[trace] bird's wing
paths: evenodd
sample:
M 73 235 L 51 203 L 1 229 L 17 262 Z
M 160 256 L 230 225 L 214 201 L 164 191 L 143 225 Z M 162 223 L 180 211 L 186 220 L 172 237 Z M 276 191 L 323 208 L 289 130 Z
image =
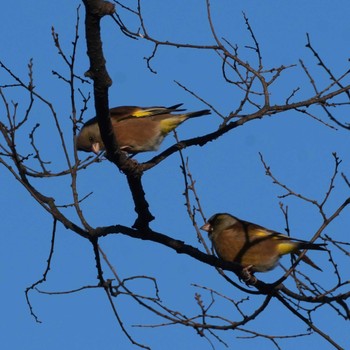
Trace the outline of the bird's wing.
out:
M 243 226 L 247 229 L 249 230 L 251 236 L 255 238 L 262 238 L 266 237 L 267 238 L 271 238 L 275 240 L 290 240 L 292 239 L 288 236 L 283 234 L 263 227 L 259 225 L 244 221 L 242 221 Z
M 158 106 L 148 107 L 126 106 L 116 107 L 110 109 L 111 118 L 115 121 L 119 121 L 131 118 L 142 118 L 171 113 L 175 111 L 178 112 L 184 111 L 184 109 L 177 109 L 183 104 L 178 104 L 173 106 L 168 107 Z
M 243 225 L 248 233 L 249 231 L 249 237 L 251 241 L 259 242 L 269 241 L 277 250 L 280 255 L 288 254 L 295 251 L 298 245 L 295 241 L 288 236 L 272 230 L 270 230 L 258 225 L 246 222 L 244 222 Z
M 275 231 L 269 230 L 256 224 L 246 223 L 250 225 L 249 228 L 251 240 L 264 240 L 271 239 L 277 243 L 279 253 L 283 255 L 283 254 L 287 254 L 292 252 L 296 252 L 297 249 L 302 249 L 325 250 L 325 244 L 321 244 L 311 243 L 308 241 L 303 240 L 291 237 L 281 233 Z

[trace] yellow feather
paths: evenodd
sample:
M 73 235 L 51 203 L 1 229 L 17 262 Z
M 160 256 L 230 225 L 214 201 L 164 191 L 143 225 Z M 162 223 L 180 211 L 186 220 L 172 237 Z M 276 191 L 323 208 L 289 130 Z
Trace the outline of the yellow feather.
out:
M 262 230 L 258 229 L 254 229 L 251 231 L 253 231 L 255 235 L 261 237 L 265 237 L 271 234 L 268 231 L 261 229 Z
M 270 237 L 269 239 L 273 240 L 274 241 L 278 241 L 284 238 L 289 239 L 289 237 L 281 234 L 273 235 L 270 231 L 262 229 L 256 228 L 252 231 L 254 231 L 254 236 L 262 238 L 266 237 Z M 293 242 L 284 241 L 277 244 L 276 248 L 278 253 L 282 255 L 288 254 L 294 252 L 296 249 L 296 244 Z
M 288 254 L 294 252 L 296 248 L 296 244 L 292 242 L 285 242 L 283 243 L 279 243 L 277 246 L 277 250 L 281 256 L 282 255 Z
M 133 112 L 132 116 L 135 117 L 145 117 L 150 116 L 154 114 L 154 111 L 152 110 L 144 110 L 140 109 L 140 110 Z
M 180 123 L 184 121 L 187 117 L 186 115 L 178 115 L 171 118 L 167 118 L 163 120 L 160 121 L 160 128 L 162 133 L 165 134 L 166 134 L 175 129 Z

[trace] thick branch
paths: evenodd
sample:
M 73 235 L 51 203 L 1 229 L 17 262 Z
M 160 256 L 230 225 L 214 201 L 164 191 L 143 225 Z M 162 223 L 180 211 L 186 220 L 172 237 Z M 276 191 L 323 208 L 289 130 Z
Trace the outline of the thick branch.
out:
M 85 74 L 94 80 L 94 86 L 95 108 L 102 139 L 106 148 L 107 154 L 107 158 L 115 164 L 127 175 L 128 182 L 135 205 L 135 210 L 138 216 L 135 222 L 134 227 L 141 229 L 147 228 L 150 221 L 154 219 L 153 215 L 149 211 L 149 206 L 146 200 L 141 181 L 142 172 L 137 163 L 126 157 L 125 153 L 120 151 L 114 135 L 109 115 L 108 90 L 112 83 L 106 68 L 106 62 L 103 53 L 102 42 L 100 34 L 100 21 L 103 15 L 114 13 L 114 6 L 107 2 L 99 0 L 84 0 L 86 11 L 86 19 L 85 23 L 88 54 L 90 61 L 90 70 Z

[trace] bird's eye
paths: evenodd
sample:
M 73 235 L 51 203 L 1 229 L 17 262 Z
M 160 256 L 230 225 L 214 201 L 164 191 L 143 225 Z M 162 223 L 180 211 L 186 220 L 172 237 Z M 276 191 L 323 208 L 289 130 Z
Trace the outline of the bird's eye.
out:
M 94 140 L 92 136 L 90 136 L 89 139 L 90 142 L 92 143 Z

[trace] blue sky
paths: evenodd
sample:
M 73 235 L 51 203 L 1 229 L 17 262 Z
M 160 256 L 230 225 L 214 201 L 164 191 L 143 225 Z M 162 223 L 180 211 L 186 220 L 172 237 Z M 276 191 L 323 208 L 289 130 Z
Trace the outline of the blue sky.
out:
M 334 130 L 294 111 L 245 124 L 202 148 L 194 147 L 185 151 L 206 216 L 223 211 L 282 232 L 286 226 L 279 205 L 283 191 L 266 176 L 259 157 L 260 151 L 276 177 L 296 191 L 316 200 L 323 199 L 334 167 L 333 151 L 342 159 L 340 171 L 350 176 L 349 132 L 342 129 Z M 52 220 L 5 168 L 0 167 L 2 221 L 2 238 L 0 254 L 1 301 L 0 332 L 4 349 L 94 349 L 98 348 L 134 349 L 115 321 L 103 291 L 93 289 L 74 294 L 53 296 L 35 293 L 30 294 L 34 309 L 42 323 L 38 325 L 30 315 L 23 291 L 42 276 L 49 250 Z M 310 34 L 312 43 L 337 77 L 348 69 L 350 45 L 348 13 L 350 8 L 347 0 L 310 2 L 240 1 L 221 0 L 220 5 L 212 3 L 213 19 L 218 35 L 239 46 L 242 59 L 256 63 L 246 45 L 252 45 L 241 12 L 246 14 L 260 44 L 265 68 L 296 64 L 302 59 L 316 78 L 320 87 L 327 87 L 329 80 L 306 47 L 306 33 Z M 241 97 L 237 90 L 222 79 L 220 59 L 212 53 L 161 47 L 151 64 L 158 74 L 151 74 L 143 57 L 151 55 L 152 47 L 148 42 L 125 38 L 109 18 L 103 20 L 102 31 L 107 68 L 114 83 L 110 90 L 110 105 L 171 105 L 182 102 L 189 111 L 207 107 L 175 84 L 174 79 L 194 91 L 225 115 L 236 109 Z M 70 119 L 71 109 L 68 87 L 51 74 L 53 70 L 68 74 L 51 40 L 51 26 L 57 31 L 63 49 L 69 52 L 73 38 L 78 1 L 29 1 L 4 2 L 0 16 L 0 60 L 24 80 L 28 80 L 27 63 L 33 58 L 35 87 L 41 95 L 52 102 L 64 131 L 69 150 L 73 155 Z M 137 275 L 157 277 L 163 302 L 175 309 L 184 310 L 190 314 L 198 312 L 193 293 L 200 292 L 208 304 L 210 297 L 191 283 L 213 288 L 237 301 L 246 295 L 226 284 L 213 268 L 151 242 L 146 242 L 112 234 L 99 242 L 122 278 Z M 151 228 L 198 247 L 196 234 L 187 216 L 182 194 L 184 189 L 179 156 L 175 154 L 144 175 L 144 184 L 152 213 L 156 216 Z M 115 167 L 106 161 L 93 165 L 80 174 L 78 183 L 81 194 L 94 193 L 83 205 L 84 213 L 92 226 L 117 224 L 132 225 L 134 219 L 133 204 L 124 178 Z M 145 21 L 151 33 L 160 39 L 188 43 L 213 44 L 206 17 L 205 1 L 194 0 L 165 1 L 146 0 L 143 5 Z M 47 282 L 39 287 L 47 291 L 65 291 L 96 283 L 96 271 L 91 246 L 84 240 L 58 224 L 55 252 Z M 134 324 L 155 324 L 163 322 L 138 307 L 126 297 L 120 297 L 116 304 L 125 325 L 136 340 L 155 349 L 210 349 L 208 342 L 190 330 L 179 326 L 155 328 L 134 328 Z M 63 153 L 48 108 L 36 101 L 29 124 L 18 135 L 18 148 L 28 150 L 28 134 L 37 121 L 41 125 L 37 135 L 44 159 L 52 161 L 51 168 L 59 171 L 65 167 Z M 274 335 L 304 333 L 306 328 L 275 301 L 247 329 Z M 291 234 L 302 239 L 311 239 L 323 220 L 314 206 L 290 197 L 282 200 L 289 208 Z M 294 88 L 301 87 L 297 99 L 308 99 L 313 92 L 308 79 L 299 67 L 287 71 L 271 91 L 271 104 L 281 104 Z M 347 328 L 333 310 L 325 308 L 315 315 L 314 323 L 345 348 L 348 339 Z M 186 123 L 178 129 L 180 139 L 201 135 L 216 129 L 222 120 L 213 114 Z M 325 253 L 310 252 L 312 259 L 324 269 L 323 274 L 304 265 L 302 270 L 328 289 L 337 281 Z M 69 179 L 36 181 L 45 194 L 56 197 L 59 203 L 71 202 Z M 234 349 L 272 349 L 272 343 L 262 339 L 239 339 L 243 332 L 218 333 Z M 280 340 L 282 349 L 332 348 L 327 342 L 316 335 L 299 339 Z M 324 232 L 339 240 L 348 240 L 349 214 L 349 208 Z M 84 38 L 84 7 L 80 8 L 80 39 L 78 47 L 77 74 L 82 75 L 88 68 Z M 339 176 L 325 212 L 332 213 L 349 195 L 349 190 Z M 8 100 L 19 103 L 19 113 L 24 113 L 28 102 L 28 95 L 19 89 L 6 89 Z M 337 262 L 345 280 L 349 280 L 346 258 L 336 253 Z M 217 310 L 234 319 L 239 316 L 223 302 L 218 302 Z M 279 269 L 259 276 L 263 281 L 273 281 L 283 273 Z M 14 83 L 4 71 L 0 69 L 0 85 Z M 263 298 L 252 296 L 246 310 L 254 308 Z M 123 11 L 123 20 L 137 30 L 136 22 Z M 348 121 L 349 110 L 345 106 L 338 115 L 342 121 Z M 90 99 L 86 119 L 94 116 L 93 103 Z M 175 141 L 170 135 L 162 145 L 161 151 Z M 92 85 L 81 85 L 84 94 L 92 93 Z M 135 157 L 141 161 L 149 159 L 153 153 Z M 145 282 L 136 287 L 148 291 L 150 286 Z M 74 220 L 76 215 L 67 209 L 67 214 Z M 225 347 L 212 339 L 217 349 Z M 82 100 L 77 98 L 78 109 L 82 107 Z M 318 117 L 325 117 L 318 108 Z

